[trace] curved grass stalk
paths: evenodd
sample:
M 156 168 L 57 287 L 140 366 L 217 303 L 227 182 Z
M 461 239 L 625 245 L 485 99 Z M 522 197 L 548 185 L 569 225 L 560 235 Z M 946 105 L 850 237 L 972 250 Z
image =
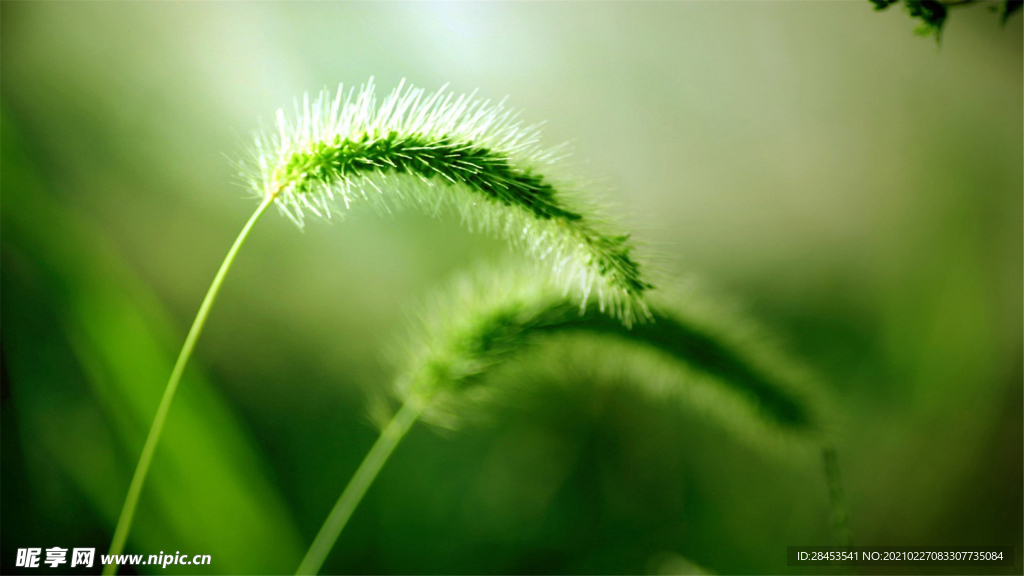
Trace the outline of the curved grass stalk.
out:
M 580 308 L 551 285 L 518 272 L 511 274 L 481 274 L 481 280 L 464 282 L 423 320 L 423 332 L 412 348 L 412 362 L 395 384 L 404 404 L 386 428 L 333 509 L 297 573 L 316 575 L 366 489 L 413 421 L 419 417 L 446 424 L 452 412 L 466 411 L 469 407 L 459 401 L 480 388 L 489 373 L 544 338 L 556 334 L 567 333 L 616 338 L 631 347 L 656 351 L 690 370 L 708 376 L 764 427 L 818 444 L 822 430 L 819 411 L 791 372 L 778 368 L 780 361 L 760 358 L 727 336 L 729 328 L 715 330 L 668 307 L 652 307 L 653 321 L 629 328 L 599 312 Z M 834 449 L 822 448 L 837 532 L 845 534 L 845 510 Z
M 247 222 L 229 250 L 203 300 L 174 366 L 144 445 L 116 526 L 109 551 L 109 555 L 120 555 L 124 548 L 132 523 L 140 495 L 172 402 L 185 368 L 190 358 L 226 276 L 240 249 L 255 224 L 274 199 L 269 195 L 259 206 Z M 109 564 L 104 567 L 103 574 L 116 574 L 118 564 Z
M 262 200 L 230 250 L 205 297 L 175 365 L 145 443 L 112 540 L 110 555 L 120 554 L 126 542 L 141 492 L 176 389 L 229 268 L 256 221 L 272 203 L 301 228 L 307 212 L 323 218 L 346 212 L 354 202 L 361 201 L 384 210 L 414 205 L 436 215 L 444 207 L 454 207 L 472 230 L 489 231 L 548 264 L 554 276 L 562 279 L 564 290 L 582 308 L 594 293 L 601 309 L 616 316 L 627 325 L 650 316 L 642 296 L 650 288 L 632 255 L 628 236 L 606 233 L 595 214 L 572 204 L 568 187 L 547 175 L 557 161 L 557 151 L 540 147 L 538 127 L 525 127 L 508 107 L 442 91 L 431 94 L 402 84 L 377 105 L 372 81 L 357 91 L 339 89 L 334 97 L 325 91 L 311 104 L 307 96 L 293 121 L 278 110 L 276 134 L 257 136 L 253 163 L 248 172 L 248 181 Z M 117 571 L 114 565 L 105 568 L 105 574 Z
M 400 409 L 384 429 L 360 465 L 322 526 L 297 570 L 296 574 L 316 574 L 319 570 L 348 521 L 379 472 L 401 440 L 420 416 L 421 406 L 408 401 Z

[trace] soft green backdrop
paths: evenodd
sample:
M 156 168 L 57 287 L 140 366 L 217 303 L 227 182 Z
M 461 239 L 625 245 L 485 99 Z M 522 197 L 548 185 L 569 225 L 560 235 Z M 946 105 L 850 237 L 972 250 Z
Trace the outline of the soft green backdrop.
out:
M 16 547 L 107 547 L 118 507 L 174 355 L 219 261 L 255 203 L 240 185 L 231 161 L 246 154 L 250 132 L 303 92 L 375 78 L 385 91 L 399 81 L 505 97 L 529 120 L 545 120 L 548 143 L 573 142 L 575 170 L 597 181 L 595 192 L 613 203 L 668 276 L 688 274 L 771 330 L 821 377 L 838 410 L 834 428 L 849 496 L 854 544 L 1015 544 L 1019 574 L 1022 549 L 1022 130 L 1024 102 L 1021 17 L 1003 27 L 981 6 L 953 11 L 941 45 L 911 34 L 916 24 L 898 9 L 876 14 L 867 2 L 491 3 L 1 3 L 2 108 L 2 567 L 12 571 Z M 177 398 L 128 551 L 212 553 L 214 573 L 290 572 L 376 433 L 367 411 L 367 390 L 385 388 L 392 370 L 387 353 L 423 297 L 458 271 L 506 254 L 503 245 L 465 232 L 451 217 L 438 221 L 411 212 L 384 218 L 360 210 L 343 222 L 310 224 L 302 234 L 283 218 L 265 217 L 234 268 Z M 448 434 L 418 426 L 381 474 L 325 569 L 355 573 L 677 573 L 698 567 L 721 573 L 784 573 L 786 545 L 828 543 L 827 498 L 816 460 L 761 454 L 697 412 L 681 412 L 621 388 L 582 386 L 583 396 L 552 389 L 483 426 Z

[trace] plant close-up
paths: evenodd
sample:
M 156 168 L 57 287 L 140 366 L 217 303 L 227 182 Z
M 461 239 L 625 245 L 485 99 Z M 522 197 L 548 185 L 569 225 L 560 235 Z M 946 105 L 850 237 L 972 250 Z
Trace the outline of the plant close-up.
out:
M 0 0 L 0 574 L 1019 574 L 1024 560 L 1024 299 L 1022 189 L 1024 182 L 1024 4 L 1016 0 L 859 0 L 855 2 L 346 2 L 130 3 Z
M 610 338 L 628 346 L 660 354 L 664 358 L 633 358 L 631 351 L 615 350 L 617 361 L 637 365 L 626 378 L 646 387 L 655 398 L 666 396 L 707 408 L 740 429 L 745 428 L 756 444 L 805 444 L 822 451 L 829 486 L 835 486 L 832 502 L 837 544 L 847 544 L 844 503 L 833 449 L 828 443 L 819 408 L 811 398 L 814 392 L 799 369 L 787 366 L 781 355 L 751 336 L 738 320 L 700 318 L 704 307 L 689 297 L 690 318 L 666 305 L 656 305 L 647 323 L 630 327 L 596 310 L 582 309 L 555 287 L 518 266 L 502 270 L 485 269 L 474 277 L 461 279 L 452 290 L 421 315 L 422 334 L 406 347 L 408 363 L 396 378 L 395 393 L 402 403 L 341 495 L 300 566 L 298 574 L 316 574 L 364 494 L 396 446 L 419 418 L 450 428 L 482 409 L 496 394 L 487 380 L 515 357 L 553 337 L 572 335 L 593 339 Z M 657 374 L 667 360 L 677 365 L 669 381 Z M 574 364 L 595 366 L 594 360 L 577 359 Z M 599 343 L 586 352 L 599 356 Z M 530 381 L 520 373 L 518 382 Z
M 218 294 L 241 247 L 266 209 L 273 204 L 301 228 L 306 211 L 328 219 L 334 211 L 344 215 L 354 202 L 375 205 L 385 210 L 406 205 L 419 206 L 437 217 L 443 206 L 455 206 L 470 229 L 492 230 L 550 264 L 583 309 L 593 291 L 601 309 L 618 317 L 628 325 L 649 315 L 641 296 L 651 285 L 641 278 L 640 268 L 630 255 L 628 236 L 600 233 L 586 216 L 563 206 L 562 196 L 539 171 L 554 160 L 555 151 L 539 148 L 537 128 L 523 127 L 512 110 L 441 90 L 428 95 L 421 89 L 398 87 L 378 104 L 372 81 L 357 92 L 339 87 L 335 96 L 325 91 L 311 104 L 307 95 L 292 122 L 279 109 L 276 133 L 258 136 L 251 186 L 262 200 L 230 248 L 204 298 L 173 369 L 145 443 L 108 554 L 122 554 L 141 492 L 176 390 Z M 108 565 L 106 573 L 116 573 L 116 566 Z

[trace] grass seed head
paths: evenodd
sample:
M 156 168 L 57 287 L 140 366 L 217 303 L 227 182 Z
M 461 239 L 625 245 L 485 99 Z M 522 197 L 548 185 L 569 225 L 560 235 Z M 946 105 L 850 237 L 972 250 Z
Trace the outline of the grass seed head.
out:
M 534 373 L 562 374 L 554 380 L 633 381 L 657 398 L 675 397 L 697 409 L 714 414 L 731 428 L 757 441 L 772 439 L 818 438 L 823 431 L 823 405 L 809 375 L 791 361 L 760 331 L 695 294 L 652 303 L 652 321 L 628 328 L 591 308 L 582 310 L 551 283 L 512 265 L 502 270 L 487 268 L 457 281 L 452 289 L 439 294 L 421 317 L 420 326 L 402 355 L 407 365 L 396 382 L 398 395 L 426 407 L 424 417 L 438 424 L 453 426 L 473 411 L 473 405 L 503 394 L 494 377 L 511 365 L 511 384 L 539 379 Z M 514 362 L 529 351 L 530 362 Z M 507 381 L 509 373 L 496 380 Z
M 301 227 L 309 215 L 326 218 L 343 214 L 360 202 L 384 211 L 414 206 L 434 215 L 453 209 L 471 230 L 492 233 L 546 263 L 568 296 L 582 308 L 593 297 L 601 308 L 628 325 L 650 317 L 643 295 L 652 288 L 634 255 L 629 236 L 610 232 L 604 218 L 582 201 L 571 183 L 553 176 L 564 149 L 541 146 L 539 125 L 527 125 L 503 102 L 493 103 L 468 95 L 457 95 L 444 89 L 431 93 L 402 83 L 378 102 L 372 80 L 358 90 L 341 87 L 333 94 L 325 90 L 315 100 L 305 96 L 290 119 L 281 109 L 277 112 L 276 130 L 257 135 L 253 164 L 246 177 L 254 190 L 263 197 L 273 197 L 280 211 Z

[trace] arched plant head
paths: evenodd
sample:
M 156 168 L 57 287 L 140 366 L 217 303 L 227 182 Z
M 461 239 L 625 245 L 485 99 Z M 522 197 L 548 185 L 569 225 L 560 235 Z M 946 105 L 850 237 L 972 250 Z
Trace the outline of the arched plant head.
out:
M 520 266 L 500 268 L 487 267 L 458 279 L 450 289 L 437 294 L 426 308 L 401 355 L 403 367 L 396 381 L 396 393 L 404 401 L 422 406 L 423 418 L 443 426 L 452 426 L 475 415 L 479 404 L 515 386 L 528 382 L 627 381 L 656 399 L 677 402 L 707 413 L 754 444 L 775 447 L 798 444 L 818 446 L 827 426 L 825 400 L 806 369 L 789 360 L 762 330 L 701 296 L 697 290 L 674 291 L 650 302 L 652 321 L 627 328 L 591 307 L 582 310 L 555 285 L 541 277 L 524 273 Z
M 259 135 L 246 175 L 252 189 L 265 199 L 273 198 L 280 211 L 301 227 L 309 215 L 329 218 L 362 203 L 383 211 L 414 207 L 434 215 L 454 210 L 468 228 L 501 237 L 543 263 L 572 301 L 583 308 L 590 300 L 628 325 L 650 316 L 643 297 L 652 286 L 634 255 L 629 236 L 611 230 L 604 217 L 585 201 L 573 181 L 556 175 L 563 148 L 545 148 L 540 141 L 540 125 L 524 125 L 516 112 L 504 105 L 442 90 L 430 93 L 403 83 L 378 101 L 372 81 L 357 89 L 324 91 L 316 99 L 304 98 L 291 118 L 279 109 L 275 129 Z

